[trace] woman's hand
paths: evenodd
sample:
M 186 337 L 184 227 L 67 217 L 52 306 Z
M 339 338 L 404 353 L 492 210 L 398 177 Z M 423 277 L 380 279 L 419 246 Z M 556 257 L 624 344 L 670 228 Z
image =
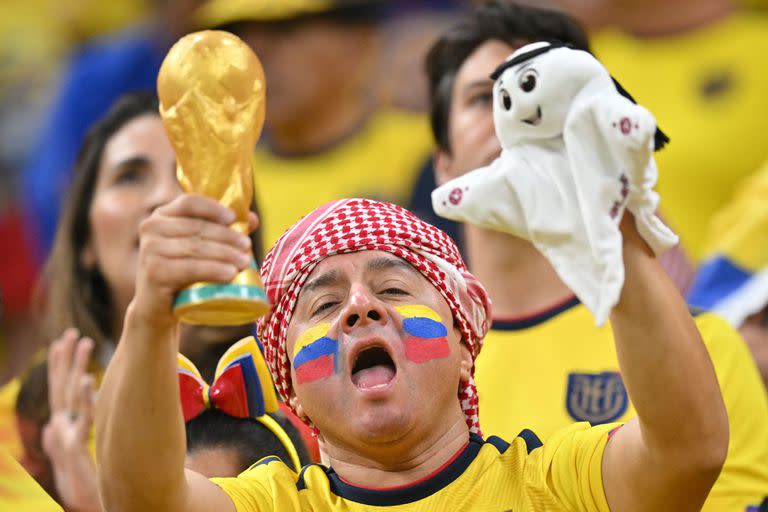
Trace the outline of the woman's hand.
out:
M 88 512 L 97 512 L 101 510 L 97 487 L 97 478 L 95 465 L 88 448 L 89 435 L 93 422 L 93 410 L 95 398 L 95 377 L 87 373 L 87 366 L 95 343 L 88 337 L 80 338 L 78 330 L 72 328 L 65 331 L 60 338 L 54 341 L 49 349 L 48 362 L 48 392 L 51 417 L 43 432 L 43 449 L 52 462 L 56 488 L 63 506 L 67 511 Z

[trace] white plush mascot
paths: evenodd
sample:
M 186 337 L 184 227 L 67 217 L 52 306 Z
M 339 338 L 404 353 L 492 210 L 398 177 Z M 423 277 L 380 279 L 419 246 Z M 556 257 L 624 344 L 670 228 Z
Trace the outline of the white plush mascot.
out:
M 491 165 L 477 169 L 439 187 L 432 194 L 433 207 L 438 215 L 515 235 L 531 241 L 549 260 L 561 278 L 594 315 L 598 325 L 602 325 L 618 300 L 624 280 L 621 233 L 618 225 L 626 208 L 634 214 L 638 231 L 657 254 L 675 245 L 678 238 L 654 215 L 660 198 L 653 190 L 658 175 L 652 152 L 668 141 L 648 110 L 636 104 L 591 54 L 555 43 L 538 42 L 519 48 L 494 72 L 493 105 L 495 129 L 503 151 Z

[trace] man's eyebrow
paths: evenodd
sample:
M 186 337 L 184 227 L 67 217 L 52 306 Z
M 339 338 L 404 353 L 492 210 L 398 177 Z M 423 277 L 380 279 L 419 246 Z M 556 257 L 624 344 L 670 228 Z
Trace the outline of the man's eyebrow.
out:
M 493 81 L 489 79 L 483 79 L 481 80 L 476 80 L 468 83 L 464 85 L 463 90 L 466 91 L 470 91 L 473 89 L 478 89 L 482 88 L 484 90 L 488 88 L 493 86 Z
M 405 261 L 399 258 L 393 257 L 380 256 L 371 260 L 367 263 L 366 268 L 369 271 L 375 271 L 391 269 L 399 269 L 406 270 L 409 272 L 418 272 L 414 267 Z
M 302 292 L 305 293 L 311 292 L 319 288 L 327 286 L 338 282 L 340 277 L 338 272 L 335 270 L 331 270 L 322 274 L 304 285 Z

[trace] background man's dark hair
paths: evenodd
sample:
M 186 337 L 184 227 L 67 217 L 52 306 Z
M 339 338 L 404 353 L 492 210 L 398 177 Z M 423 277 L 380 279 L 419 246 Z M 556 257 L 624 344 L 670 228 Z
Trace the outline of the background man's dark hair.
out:
M 193 453 L 198 450 L 209 448 L 225 448 L 234 450 L 238 457 L 240 473 L 264 457 L 274 455 L 290 466 L 291 458 L 277 437 L 266 426 L 251 418 L 236 418 L 214 409 L 207 409 L 197 417 L 186 423 L 187 443 L 187 453 Z M 271 415 L 275 421 L 279 423 L 293 443 L 302 465 L 312 463 L 298 429 L 282 415 Z
M 427 55 L 425 63 L 429 89 L 431 127 L 439 149 L 450 152 L 448 133 L 451 98 L 457 72 L 466 59 L 481 45 L 490 40 L 498 40 L 516 47 L 532 42 L 557 40 L 571 44 L 574 48 L 589 51 L 588 38 L 584 30 L 573 18 L 561 12 L 519 5 L 509 1 L 493 0 L 476 5 L 463 20 L 445 32 L 433 45 Z

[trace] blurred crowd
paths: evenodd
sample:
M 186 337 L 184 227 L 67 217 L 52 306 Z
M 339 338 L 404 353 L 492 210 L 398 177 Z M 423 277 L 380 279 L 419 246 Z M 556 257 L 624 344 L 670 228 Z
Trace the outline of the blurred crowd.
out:
M 232 0 L 5 0 L 0 7 L 0 436 L 0 445 L 67 510 L 78 510 L 96 490 L 81 484 L 93 470 L 88 450 L 80 459 L 65 450 L 90 436 L 91 399 L 120 335 L 123 317 L 134 293 L 139 224 L 154 210 L 180 194 L 173 152 L 157 113 L 156 80 L 160 64 L 173 43 L 188 32 L 211 28 L 231 31 L 252 47 L 262 62 L 267 80 L 266 123 L 254 153 L 255 193 L 253 208 L 261 222 L 251 241 L 257 263 L 287 227 L 317 206 L 341 197 L 367 197 L 401 204 L 451 235 L 494 301 L 494 331 L 499 343 L 532 343 L 519 332 L 559 314 L 575 314 L 572 295 L 537 261 L 523 269 L 527 249 L 435 216 L 429 194 L 440 182 L 485 164 L 500 151 L 471 108 L 490 110 L 490 71 L 519 45 L 558 30 L 544 25 L 511 36 L 475 71 L 463 66 L 477 56 L 469 43 L 439 55 L 429 49 L 480 0 L 353 0 L 248 2 Z M 752 451 L 762 462 L 734 461 L 734 480 L 757 482 L 768 494 L 768 398 L 761 382 L 768 386 L 768 145 L 763 141 L 768 130 L 768 2 L 761 0 L 514 0 L 517 4 L 567 13 L 587 32 L 585 43 L 639 103 L 651 111 L 672 141 L 655 156 L 659 167 L 660 217 L 680 235 L 680 245 L 662 256 L 663 265 L 689 303 L 714 360 L 731 418 L 732 450 Z M 513 435 L 528 425 L 544 435 L 570 421 L 609 422 L 632 414 L 631 405 L 607 415 L 545 410 L 551 403 L 563 410 L 562 383 L 572 369 L 598 372 L 614 368 L 615 355 L 587 341 L 591 331 L 574 340 L 573 359 L 557 346 L 543 344 L 541 360 L 563 359 L 551 401 L 527 393 L 483 394 L 483 379 L 497 387 L 511 385 L 488 361 L 514 356 L 486 342 L 487 359 L 477 361 L 481 410 L 498 411 L 502 398 L 529 416 L 489 412 L 485 430 Z M 214 380 L 217 364 L 234 341 L 253 333 L 252 325 L 225 328 L 193 326 L 183 330 L 181 348 L 208 382 Z M 302 461 L 320 459 L 310 432 L 285 409 L 280 421 L 301 449 Z M 8 465 L 0 464 L 0 499 L 21 490 Z M 68 400 L 80 404 L 82 416 L 76 427 L 56 419 Z M 576 334 L 551 322 L 539 338 L 567 338 Z M 540 378 L 538 363 L 532 363 L 519 379 Z M 467 139 L 466 148 L 455 142 L 456 129 Z M 438 104 L 448 76 L 448 98 Z M 729 361 L 718 367 L 718 352 Z

